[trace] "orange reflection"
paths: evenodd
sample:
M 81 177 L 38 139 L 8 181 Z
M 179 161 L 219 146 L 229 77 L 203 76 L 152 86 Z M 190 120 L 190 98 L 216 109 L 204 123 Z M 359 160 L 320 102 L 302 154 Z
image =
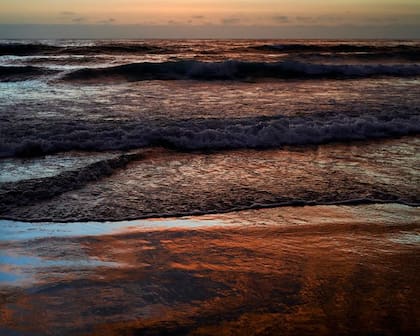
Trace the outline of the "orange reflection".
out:
M 242 212 L 225 215 L 206 216 L 205 220 L 220 219 L 233 222 L 243 222 L 244 226 L 236 226 L 190 230 L 180 229 L 131 232 L 108 236 L 54 239 L 32 243 L 31 248 L 38 250 L 46 244 L 60 244 L 66 252 L 65 246 L 72 246 L 72 254 L 81 255 L 76 250 L 77 246 L 92 258 L 117 262 L 115 267 L 99 266 L 90 270 L 82 267 L 54 269 L 68 275 L 60 280 L 53 277 L 27 291 L 3 290 L 0 306 L 2 329 L 58 334 L 54 331 L 79 335 L 125 335 L 170 333 L 202 335 L 262 334 L 273 335 L 323 335 L 372 333 L 381 334 L 414 334 L 419 328 L 418 321 L 412 316 L 419 316 L 419 294 L 420 287 L 419 254 L 420 247 L 416 240 L 420 232 L 416 208 L 397 206 L 401 217 L 397 222 L 385 214 L 393 206 L 362 206 L 358 207 L 316 207 L 272 209 Z

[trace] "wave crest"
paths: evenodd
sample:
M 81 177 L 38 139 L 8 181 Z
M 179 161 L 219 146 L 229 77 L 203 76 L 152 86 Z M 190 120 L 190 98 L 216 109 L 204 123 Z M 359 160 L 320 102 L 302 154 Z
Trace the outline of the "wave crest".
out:
M 407 77 L 420 75 L 420 66 L 415 64 L 411 65 L 357 65 L 353 64 L 339 65 L 306 63 L 293 61 L 275 62 L 248 62 L 236 61 L 214 62 L 186 61 L 150 63 L 134 63 L 111 67 L 94 69 L 90 68 L 82 69 L 68 73 L 63 77 L 65 80 L 92 81 L 108 78 L 122 79 L 131 81 L 152 80 L 184 80 L 188 79 L 203 80 L 237 80 L 267 78 L 277 79 L 298 78 L 302 79 L 327 78 L 359 78 L 377 76 L 386 76 Z

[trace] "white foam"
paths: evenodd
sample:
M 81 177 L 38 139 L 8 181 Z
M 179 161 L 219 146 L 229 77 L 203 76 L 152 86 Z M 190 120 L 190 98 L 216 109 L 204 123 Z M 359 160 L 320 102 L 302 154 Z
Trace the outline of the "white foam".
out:
M 116 124 L 112 122 L 95 122 L 81 121 L 77 123 L 63 121 L 59 124 L 49 125 L 42 125 L 38 128 L 34 125 L 33 130 L 25 131 L 25 140 L 9 138 L 0 142 L 0 158 L 22 154 L 31 154 L 38 155 L 62 151 L 77 150 L 122 150 L 153 146 L 163 146 L 186 150 L 213 149 L 262 148 L 276 148 L 286 145 L 296 145 L 319 144 L 331 142 L 374 139 L 408 135 L 420 133 L 420 116 L 416 115 L 400 116 L 398 112 L 386 112 L 376 115 L 369 114 L 351 115 L 344 113 L 330 114 L 326 116 L 318 115 L 295 117 L 252 118 L 232 119 L 195 119 L 157 124 L 150 122 L 128 122 Z

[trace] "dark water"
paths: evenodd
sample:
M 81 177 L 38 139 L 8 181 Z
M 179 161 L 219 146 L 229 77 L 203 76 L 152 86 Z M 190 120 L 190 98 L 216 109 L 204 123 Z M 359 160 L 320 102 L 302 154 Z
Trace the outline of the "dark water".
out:
M 4 218 L 39 220 L 113 220 L 144 217 L 216 212 L 277 204 L 328 204 L 359 201 L 392 201 L 415 205 L 419 204 L 418 191 L 418 136 L 420 129 L 419 99 L 420 45 L 417 41 L 151 41 L 3 41 L 0 45 L 1 80 L 0 87 L 0 157 L 0 213 Z M 381 168 L 380 179 L 374 178 Z M 350 147 L 338 143 L 351 143 Z
M 153 41 L 0 41 L 0 335 L 158 335 L 163 333 L 205 335 L 418 335 L 419 280 L 420 128 L 420 43 L 416 41 L 253 41 L 241 40 Z M 205 217 L 162 218 L 197 215 Z

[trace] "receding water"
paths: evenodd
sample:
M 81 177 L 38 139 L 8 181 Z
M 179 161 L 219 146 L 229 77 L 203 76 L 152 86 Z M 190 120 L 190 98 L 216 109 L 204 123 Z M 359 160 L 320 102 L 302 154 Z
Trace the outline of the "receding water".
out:
M 23 285 L 27 285 L 36 281 L 35 276 L 38 273 L 48 272 L 48 269 L 55 268 L 77 269 L 101 267 L 116 267 L 121 266 L 119 263 L 100 260 L 96 258 L 91 258 L 87 256 L 83 259 L 68 260 L 64 259 L 48 259 L 17 253 L 13 251 L 8 251 L 7 248 L 0 251 L 0 285 L 11 285 L 16 286 Z

